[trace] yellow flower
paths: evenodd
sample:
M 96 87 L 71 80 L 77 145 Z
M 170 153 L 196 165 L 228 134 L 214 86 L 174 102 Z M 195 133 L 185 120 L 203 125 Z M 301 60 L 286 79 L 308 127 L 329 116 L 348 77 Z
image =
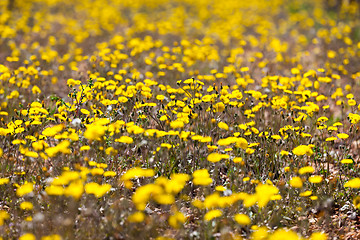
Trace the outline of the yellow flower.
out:
M 306 174 L 307 173 L 312 173 L 316 170 L 311 166 L 305 166 L 307 167 L 303 167 L 299 169 L 299 174 L 302 175 Z
M 349 99 L 348 102 L 349 106 L 355 106 L 357 104 L 355 100 L 353 99 Z
M 342 159 L 341 162 L 343 164 L 352 164 L 353 162 L 353 160 L 351 159 Z
M 81 81 L 80 80 L 68 79 L 67 81 L 67 85 L 73 87 L 77 85 L 80 85 L 81 83 Z
M 250 239 L 257 240 L 264 240 L 268 239 L 269 232 L 266 227 L 259 227 L 255 225 L 256 226 L 252 226 L 252 230 L 254 230 L 251 234 L 251 235 Z
M 28 157 L 36 158 L 40 155 L 36 152 L 32 151 L 30 151 L 26 149 L 24 155 Z
M 348 134 L 344 133 L 341 133 L 337 134 L 337 137 L 341 139 L 346 139 L 350 136 Z
M 61 236 L 57 234 L 53 234 L 51 235 L 45 236 L 40 239 L 42 240 L 62 240 Z
M 247 154 L 253 154 L 255 151 L 255 149 L 249 148 L 247 148 L 246 151 Z
M 215 189 L 217 191 L 222 192 L 226 190 L 226 187 L 222 186 L 216 186 Z
M 360 196 L 356 196 L 353 200 L 353 204 L 355 208 L 360 209 Z
M 10 180 L 7 178 L 0 178 L 0 185 L 3 185 L 9 183 Z
M 149 169 L 135 168 L 131 168 L 133 169 L 129 169 L 126 173 L 121 176 L 121 180 L 124 181 L 129 180 L 134 178 L 143 177 L 151 177 L 155 175 L 155 173 L 153 169 Z
M 324 122 L 328 121 L 328 118 L 324 116 L 320 117 L 317 119 L 317 122 Z
M 90 140 L 97 140 L 105 134 L 106 128 L 107 127 L 95 124 L 91 124 L 93 125 L 88 125 L 86 131 L 84 133 L 84 137 Z
M 200 169 L 195 171 L 194 170 L 193 177 L 194 178 L 193 181 L 194 185 L 202 185 L 206 186 L 211 184 L 212 183 L 212 179 L 211 179 L 207 169 Z
M 303 192 L 299 194 L 300 196 L 305 197 L 311 196 L 312 192 L 313 191 L 308 190 L 308 191 Z
M 214 153 L 212 153 L 208 155 L 207 160 L 211 162 L 218 162 L 223 159 L 228 159 L 230 156 L 226 154 Z
M 34 85 L 32 89 L 32 93 L 35 94 L 40 94 L 41 92 L 40 88 L 38 86 Z
M 86 109 L 80 109 L 80 112 L 86 115 L 89 115 L 91 113 Z
M 173 121 L 170 123 L 170 127 L 174 129 L 179 128 L 185 127 L 184 126 L 184 122 L 180 120 L 176 120 L 174 121 Z
M 314 201 L 318 199 L 318 197 L 316 196 L 311 196 L 310 199 Z
M 33 183 L 26 183 L 22 185 L 21 185 L 17 190 L 16 192 L 17 196 L 21 197 L 27 194 L 32 192 L 33 190 Z
M 337 140 L 337 137 L 329 137 L 324 140 L 328 142 L 330 141 L 334 141 Z
M 85 151 L 90 150 L 90 146 L 86 145 L 85 145 L 79 148 L 81 149 L 78 150 L 82 151 Z
M 4 210 L 0 210 L 0 225 L 1 227 L 4 223 L 4 221 L 10 218 L 10 215 Z
M 20 208 L 24 210 L 32 210 L 33 208 L 33 204 L 30 202 L 24 201 L 26 202 L 23 202 L 20 204 Z
M 309 182 L 314 183 L 318 183 L 322 182 L 323 179 L 322 176 L 316 175 L 314 175 L 308 178 L 308 180 Z
M 270 200 L 275 200 L 280 198 L 277 195 L 279 191 L 279 189 L 275 186 L 271 184 L 262 184 L 260 183 L 256 188 L 255 201 L 257 200 L 258 204 L 259 207 L 262 208 L 266 206 Z
M 50 137 L 53 137 L 54 136 L 63 130 L 64 126 L 63 124 L 58 124 L 60 125 L 56 125 L 52 127 L 49 127 L 45 129 L 42 131 L 42 135 Z
M 64 194 L 64 188 L 60 186 L 57 186 L 51 185 L 45 188 L 45 192 L 49 195 L 60 196 Z
M 106 177 L 115 177 L 116 176 L 116 172 L 112 171 L 108 171 L 104 172 L 103 176 Z
M 153 197 L 154 199 L 158 204 L 167 205 L 173 204 L 175 201 L 175 197 L 171 194 L 158 194 Z
M 242 138 L 238 138 L 237 137 L 235 146 L 238 147 L 239 147 L 245 150 L 248 148 L 248 143 L 246 139 Z
M 310 147 L 307 145 L 301 145 L 297 147 L 292 150 L 292 151 L 295 155 L 300 156 L 305 155 L 305 154 L 309 156 L 313 155 L 313 151 L 312 151 L 311 147 Z
M 217 112 L 223 112 L 225 110 L 225 106 L 223 102 L 219 102 L 215 104 L 214 107 L 214 111 Z
M 70 144 L 71 143 L 67 140 L 65 140 L 61 142 L 56 146 L 54 147 L 50 147 L 46 149 L 45 150 L 46 154 L 50 157 L 54 157 L 57 153 L 61 152 L 62 153 L 67 154 L 71 153 L 71 150 L 68 148 Z
M 151 196 L 155 196 L 164 193 L 164 188 L 156 184 L 148 184 L 137 188 L 135 192 L 132 197 L 132 200 L 138 210 L 144 210 L 148 201 L 151 199 Z
M 105 194 L 110 191 L 111 187 L 111 185 L 110 184 L 106 184 L 100 185 L 94 182 L 90 182 L 85 185 L 85 192 L 88 194 L 92 194 L 96 196 L 97 198 L 101 197 Z
M 84 191 L 84 187 L 82 182 L 79 178 L 78 180 L 71 182 L 68 187 L 65 188 L 64 193 L 65 196 L 70 196 L 77 200 L 79 200 L 82 195 Z
M 128 136 L 121 136 L 120 138 L 115 140 L 117 142 L 129 144 L 133 143 L 133 138 L 132 138 Z
M 104 169 L 100 168 L 94 168 L 90 170 L 90 173 L 95 176 L 96 175 L 102 175 L 104 173 Z
M 238 224 L 243 225 L 247 225 L 251 224 L 251 220 L 250 219 L 246 214 L 237 214 L 234 217 L 234 219 Z
M 157 95 L 156 98 L 157 100 L 161 101 L 165 99 L 165 96 L 161 95 Z
M 285 155 L 286 156 L 290 154 L 288 151 L 283 150 L 279 153 L 283 156 Z
M 309 239 L 310 240 L 327 240 L 328 238 L 326 233 L 319 232 L 316 232 L 312 233 Z
M 144 221 L 145 217 L 145 214 L 143 212 L 137 211 L 139 212 L 136 212 L 130 215 L 127 219 L 129 222 L 135 223 L 138 223 Z
M 240 157 L 235 157 L 233 160 L 234 163 L 238 163 L 243 162 L 243 159 Z
M 193 172 L 193 177 L 196 178 L 203 178 L 210 177 L 210 176 L 207 169 L 200 169 Z
M 273 135 L 270 137 L 276 140 L 282 139 L 281 138 L 281 136 L 279 135 Z
M 350 112 L 348 116 L 349 118 L 351 123 L 353 124 L 357 124 L 360 120 L 360 115 L 351 113 Z
M 210 221 L 215 218 L 222 216 L 222 211 L 217 209 L 213 210 L 211 210 L 204 215 L 204 220 L 206 221 Z
M 344 187 L 356 188 L 360 188 L 360 178 L 355 178 L 350 180 L 344 184 Z
M 237 138 L 235 137 L 227 137 L 229 138 L 219 139 L 217 143 L 217 144 L 221 146 L 224 146 L 229 145 L 236 142 L 237 140 Z
M 218 127 L 225 130 L 229 130 L 229 128 L 227 124 L 223 122 L 219 122 L 218 125 Z
M 178 211 L 175 212 L 175 213 L 168 218 L 168 221 L 169 225 L 176 229 L 180 228 L 182 224 L 184 224 L 186 220 L 186 218 L 183 213 L 182 213 Z
M 27 234 L 22 234 L 24 235 L 20 236 L 19 240 L 36 240 L 36 238 L 33 234 L 29 233 L 25 233 Z
M 303 183 L 301 178 L 299 177 L 293 177 L 290 181 L 290 185 L 295 188 L 301 188 L 303 187 Z
M 301 238 L 294 232 L 290 230 L 278 229 L 267 239 L 270 240 L 277 240 L 281 239 L 294 240 L 301 240 Z

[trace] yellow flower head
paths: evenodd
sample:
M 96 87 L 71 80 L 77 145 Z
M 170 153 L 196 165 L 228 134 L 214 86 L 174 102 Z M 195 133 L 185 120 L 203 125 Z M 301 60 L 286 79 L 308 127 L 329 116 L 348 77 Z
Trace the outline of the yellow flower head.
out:
M 290 184 L 291 186 L 295 188 L 301 188 L 303 187 L 303 183 L 301 178 L 299 177 L 293 177 L 292 179 L 291 177 Z

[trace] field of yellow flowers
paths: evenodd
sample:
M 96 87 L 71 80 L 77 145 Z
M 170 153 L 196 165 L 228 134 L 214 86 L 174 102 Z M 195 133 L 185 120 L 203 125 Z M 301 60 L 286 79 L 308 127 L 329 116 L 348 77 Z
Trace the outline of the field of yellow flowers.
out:
M 80 1 L 44 0 L 2 0 L 0 7 L 0 239 L 40 240 L 85 239 L 115 240 L 120 239 L 214 239 L 291 240 L 360 239 L 360 132 L 360 5 L 358 1 L 342 0 L 226 0 L 86 0 Z

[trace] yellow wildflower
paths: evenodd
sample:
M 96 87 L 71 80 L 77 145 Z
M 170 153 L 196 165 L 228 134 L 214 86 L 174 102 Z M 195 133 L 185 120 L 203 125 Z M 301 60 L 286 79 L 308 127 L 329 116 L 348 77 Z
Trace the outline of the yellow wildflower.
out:
M 301 188 L 303 187 L 303 183 L 301 178 L 299 177 L 293 177 L 292 179 L 291 177 L 290 184 L 291 186 L 295 188 Z
M 360 178 L 355 178 L 350 180 L 344 184 L 344 187 L 356 188 L 360 188 Z
M 206 221 L 210 221 L 215 218 L 222 216 L 222 211 L 217 209 L 213 210 L 211 210 L 204 215 L 204 220 Z
M 246 214 L 237 214 L 234 217 L 234 219 L 238 224 L 243 225 L 247 225 L 251 224 L 251 220 L 250 219 Z
M 33 183 L 26 183 L 22 185 L 17 189 L 18 190 L 16 192 L 17 196 L 21 197 L 32 192 L 33 190 Z
M 214 153 L 212 153 L 208 155 L 207 160 L 211 162 L 218 162 L 223 159 L 228 159 L 230 156 L 226 154 Z

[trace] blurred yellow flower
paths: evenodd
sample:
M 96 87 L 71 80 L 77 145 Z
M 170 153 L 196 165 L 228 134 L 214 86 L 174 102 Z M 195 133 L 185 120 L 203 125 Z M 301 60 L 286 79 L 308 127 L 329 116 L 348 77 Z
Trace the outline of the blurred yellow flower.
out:
M 124 181 L 129 180 L 134 178 L 143 177 L 151 177 L 155 175 L 155 173 L 153 169 L 149 169 L 135 168 L 131 168 L 133 169 L 129 169 L 126 173 L 121 176 L 121 180 Z
M 350 180 L 344 184 L 344 187 L 356 188 L 360 188 L 360 178 L 355 178 Z
M 305 155 L 305 154 L 310 156 L 313 155 L 313 151 L 312 151 L 311 147 L 310 147 L 307 145 L 299 145 L 299 146 L 293 149 L 292 151 L 295 155 L 300 156 Z
M 316 170 L 311 166 L 305 166 L 307 167 L 303 167 L 299 169 L 299 174 L 302 175 L 306 174 L 307 173 L 312 173 Z
M 94 182 L 90 182 L 85 185 L 85 192 L 88 194 L 92 194 L 96 196 L 98 198 L 102 197 L 105 194 L 110 191 L 111 187 L 111 185 L 110 184 L 106 184 L 100 185 L 99 184 Z
M 301 240 L 301 237 L 296 233 L 294 231 L 282 229 L 277 229 L 273 234 L 272 233 L 268 239 L 269 240 L 278 240 L 282 239 L 291 240 Z
M 32 192 L 33 190 L 33 188 L 34 184 L 32 183 L 26 183 L 22 185 L 21 185 L 16 191 L 17 196 L 21 197 Z
M 90 140 L 97 140 L 105 134 L 106 128 L 107 127 L 99 125 L 93 124 L 92 125 L 88 125 L 86 131 L 84 133 L 84 137 Z
M 354 196 L 353 203 L 354 207 L 358 209 L 360 209 L 360 196 L 356 196 L 355 198 Z
M 294 177 L 290 179 L 290 185 L 295 188 L 301 188 L 303 187 L 303 183 L 301 178 L 299 177 Z
M 218 125 L 218 126 L 220 129 L 229 130 L 229 128 L 227 124 L 223 122 L 219 122 Z
M 207 156 L 207 160 L 211 162 L 218 162 L 223 159 L 229 159 L 230 156 L 226 154 L 214 153 L 212 153 Z
M 195 171 L 194 170 L 193 177 L 194 178 L 193 181 L 194 185 L 205 185 L 203 186 L 209 185 L 214 181 L 211 179 L 207 169 L 200 169 Z
M 308 179 L 309 182 L 314 183 L 321 183 L 323 179 L 323 177 L 318 175 L 312 175 L 314 176 L 310 176 Z
M 184 122 L 180 120 L 174 120 L 176 121 L 172 121 L 170 124 L 170 127 L 174 129 L 179 128 L 183 128 L 184 126 Z
M 206 221 L 210 221 L 214 219 L 215 218 L 222 216 L 222 214 L 223 214 L 221 210 L 217 209 L 213 210 L 211 210 L 204 215 L 204 220 Z
M 122 136 L 118 139 L 115 139 L 116 142 L 124 143 L 129 144 L 133 143 L 133 138 L 132 138 L 128 136 Z
M 168 222 L 170 226 L 176 229 L 180 228 L 182 225 L 183 224 L 185 223 L 186 219 L 186 218 L 183 213 L 182 213 L 178 211 L 175 212 L 175 213 L 168 218 Z
M 346 139 L 350 136 L 348 134 L 344 133 L 341 133 L 337 134 L 337 137 L 341 139 Z
M 5 184 L 9 183 L 10 180 L 7 178 L 0 178 L 0 186 Z
M 0 225 L 1 227 L 4 223 L 4 221 L 10 218 L 10 215 L 4 210 L 0 210 Z
M 79 200 L 82 195 L 84 191 L 84 189 L 83 182 L 79 179 L 72 182 L 65 188 L 64 193 L 65 196 L 70 196 L 77 200 Z
M 21 235 L 19 239 L 20 240 L 36 240 L 36 239 L 35 235 L 34 235 L 30 233 L 26 233 L 26 234 Z
M 238 224 L 243 225 L 247 225 L 251 224 L 251 219 L 245 214 L 236 214 L 234 217 L 234 219 Z
M 60 125 L 56 125 L 52 127 L 49 127 L 45 129 L 42 131 L 42 135 L 52 137 L 59 133 L 60 132 L 64 129 L 64 124 L 58 124 Z
M 139 212 L 136 212 L 130 215 L 127 219 L 129 222 L 135 223 L 138 223 L 144 221 L 145 217 L 145 214 L 143 212 L 137 211 Z
M 20 208 L 24 210 L 32 210 L 33 208 L 33 204 L 31 202 L 25 201 L 26 202 L 22 202 L 20 205 Z
M 351 159 L 342 159 L 341 162 L 343 164 L 352 164 L 353 162 L 353 160 Z
M 64 188 L 61 186 L 57 186 L 51 185 L 45 188 L 45 192 L 49 195 L 60 196 L 64 194 Z
M 309 239 L 310 240 L 327 240 L 328 238 L 327 234 L 325 233 L 319 232 L 315 232 L 313 233 L 312 233 Z

